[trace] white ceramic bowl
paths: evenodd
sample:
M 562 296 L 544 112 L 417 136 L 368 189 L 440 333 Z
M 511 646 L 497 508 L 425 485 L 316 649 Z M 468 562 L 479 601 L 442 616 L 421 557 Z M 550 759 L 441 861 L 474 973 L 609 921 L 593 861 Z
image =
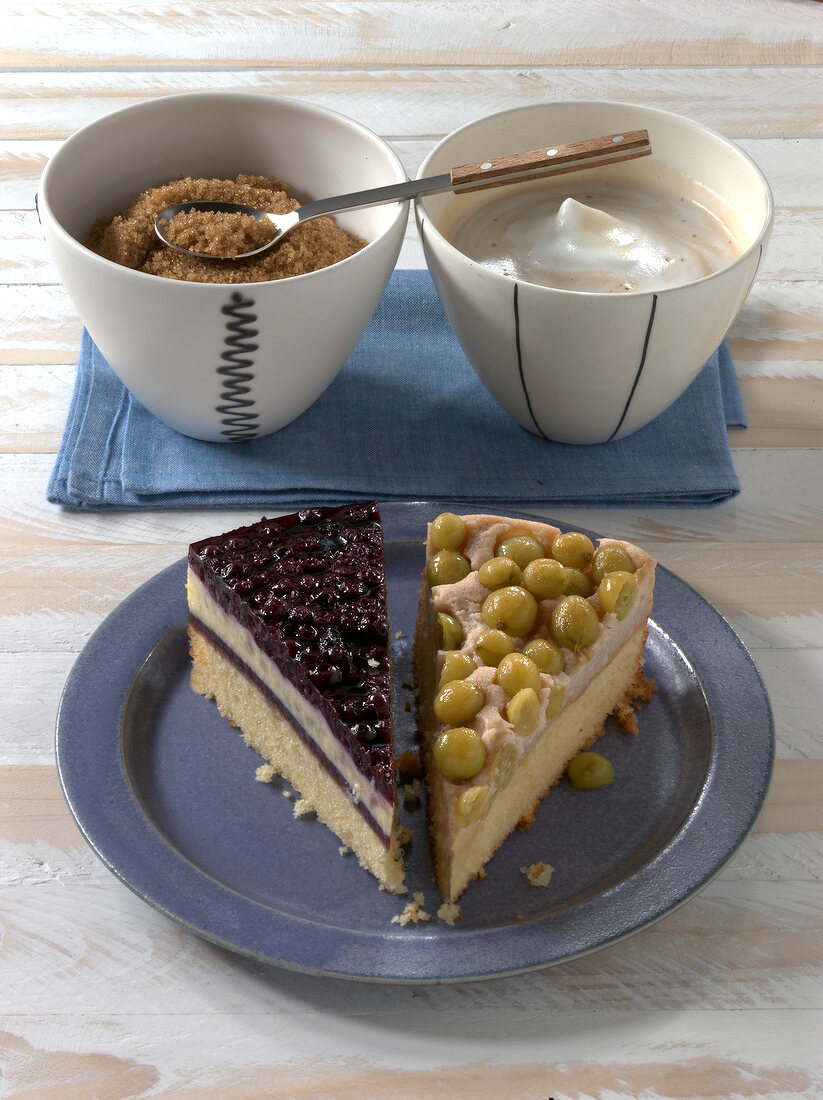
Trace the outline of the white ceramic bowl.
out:
M 297 100 L 261 94 L 197 93 L 158 98 L 117 111 L 86 126 L 67 140 L 45 167 L 38 196 L 38 209 L 49 252 L 79 316 L 109 364 L 138 401 L 177 431 L 203 440 L 232 441 L 262 436 L 283 427 L 308 408 L 332 381 L 361 337 L 395 267 L 407 223 L 408 203 L 393 204 L 339 215 L 338 224 L 369 241 L 360 252 L 330 267 L 293 278 L 237 285 L 181 282 L 131 270 L 99 257 L 81 244 L 96 219 L 117 214 L 147 188 L 182 176 L 233 178 L 241 172 L 283 178 L 302 202 L 406 180 L 404 169 L 391 147 L 364 126 L 335 112 Z
M 648 129 L 653 156 L 564 176 L 571 189 L 612 179 L 637 188 L 654 185 L 679 172 L 723 198 L 736 212 L 743 251 L 734 262 L 708 276 L 668 289 L 608 294 L 553 289 L 507 277 L 480 265 L 452 246 L 439 230 L 451 205 L 469 198 L 442 194 L 416 200 L 416 219 L 431 273 L 449 319 L 469 360 L 493 396 L 521 426 L 548 439 L 577 444 L 598 443 L 626 436 L 654 419 L 683 393 L 724 338 L 752 286 L 773 222 L 773 203 L 768 183 L 753 161 L 734 143 L 693 121 L 665 111 L 617 102 L 544 102 L 502 112 L 478 120 L 448 135 L 433 149 L 419 170 L 419 177 L 444 172 L 455 166 L 501 155 L 635 129 Z

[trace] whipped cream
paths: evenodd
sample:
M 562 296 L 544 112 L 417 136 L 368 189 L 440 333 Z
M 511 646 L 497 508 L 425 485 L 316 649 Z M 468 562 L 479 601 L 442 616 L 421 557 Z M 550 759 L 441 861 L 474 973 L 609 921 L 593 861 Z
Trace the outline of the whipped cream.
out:
M 547 187 L 512 188 L 504 196 L 483 202 L 461 216 L 456 202 L 454 206 L 455 220 L 441 228 L 449 241 L 468 256 L 500 274 L 555 288 L 604 293 L 657 290 L 690 282 L 728 265 L 743 251 L 727 225 L 703 204 L 688 198 L 652 194 L 615 186 L 569 194 Z

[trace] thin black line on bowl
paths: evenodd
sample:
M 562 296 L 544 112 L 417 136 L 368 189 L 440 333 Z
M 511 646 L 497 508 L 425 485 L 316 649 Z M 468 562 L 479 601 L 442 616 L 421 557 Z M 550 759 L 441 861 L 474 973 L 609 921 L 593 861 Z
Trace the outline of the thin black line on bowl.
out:
M 622 414 L 616 427 L 607 441 L 612 441 L 619 431 L 625 419 L 644 368 L 657 305 L 658 295 L 653 293 L 650 314 L 642 350 L 641 359 Z
M 254 360 L 250 357 L 260 346 L 252 340 L 258 335 L 258 330 L 252 326 L 257 320 L 257 315 L 251 311 L 255 304 L 253 299 L 244 297 L 242 293 L 236 291 L 231 295 L 230 302 L 221 308 L 221 312 L 229 318 L 226 324 L 225 348 L 220 357 L 226 364 L 217 368 L 217 373 L 224 379 L 220 397 L 224 403 L 216 406 L 222 425 L 221 434 L 233 442 L 244 442 L 256 437 L 260 427 L 253 397 L 247 396 L 252 393 L 250 384 L 254 379 Z
M 529 413 L 536 429 L 542 437 L 548 441 L 548 437 L 543 431 L 535 416 L 527 386 L 525 380 L 520 333 L 519 292 L 519 285 L 515 280 L 513 298 L 513 306 L 515 329 L 515 339 L 518 368 L 521 384 Z

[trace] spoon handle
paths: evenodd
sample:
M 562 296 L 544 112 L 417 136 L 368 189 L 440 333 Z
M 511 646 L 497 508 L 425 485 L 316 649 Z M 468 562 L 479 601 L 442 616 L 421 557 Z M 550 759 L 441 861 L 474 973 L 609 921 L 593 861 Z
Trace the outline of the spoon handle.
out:
M 506 156 L 456 167 L 440 175 L 309 202 L 288 217 L 298 224 L 326 214 L 335 214 L 364 205 L 370 206 L 453 190 L 461 193 L 504 184 L 562 174 L 606 163 L 613 163 L 650 155 L 651 149 L 647 130 L 625 132 Z
M 466 192 L 511 182 L 519 176 L 530 179 L 576 171 L 600 164 L 624 161 L 651 154 L 648 132 L 644 130 L 635 130 L 514 154 L 452 168 L 451 173 L 452 186 Z M 478 185 L 473 187 L 465 186 L 473 183 Z

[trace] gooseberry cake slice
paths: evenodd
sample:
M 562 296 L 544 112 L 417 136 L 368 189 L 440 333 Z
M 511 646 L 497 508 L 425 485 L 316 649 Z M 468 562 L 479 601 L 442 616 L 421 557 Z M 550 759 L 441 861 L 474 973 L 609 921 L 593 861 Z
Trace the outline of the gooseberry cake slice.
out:
M 314 508 L 247 526 L 194 543 L 189 547 L 187 586 L 193 690 L 214 700 L 223 715 L 242 732 L 244 740 L 296 789 L 322 820 L 390 892 L 404 892 L 404 876 L 396 813 L 387 610 L 382 531 L 377 503 L 330 508 Z
M 655 562 L 646 552 L 625 541 L 602 539 L 596 549 L 587 536 L 545 524 L 495 516 L 442 514 L 429 525 L 415 644 L 418 721 L 427 780 L 429 826 L 437 884 L 446 901 L 456 901 L 514 828 L 529 824 L 540 800 L 563 775 L 572 759 L 595 743 L 609 714 L 616 713 L 625 729 L 637 730 L 632 701 L 649 697 L 650 687 L 643 677 L 643 656 L 654 588 Z

